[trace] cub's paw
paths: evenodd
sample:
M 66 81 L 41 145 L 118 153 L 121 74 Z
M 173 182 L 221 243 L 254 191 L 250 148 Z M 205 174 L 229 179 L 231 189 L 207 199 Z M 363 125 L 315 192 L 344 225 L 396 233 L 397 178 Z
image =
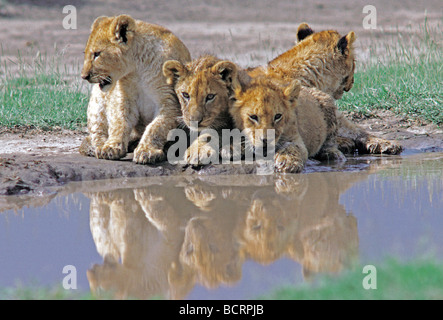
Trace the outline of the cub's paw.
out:
M 96 149 L 92 144 L 91 138 L 92 137 L 88 136 L 84 138 L 79 148 L 79 153 L 85 156 L 94 157 L 96 157 Z
M 139 143 L 139 145 L 134 151 L 133 161 L 138 164 L 155 164 L 153 163 L 164 161 L 166 158 L 164 151 L 161 149 L 145 146 L 147 145 L 140 145 Z
M 184 156 L 184 159 L 187 164 L 196 165 L 205 165 L 209 164 L 218 160 L 218 155 L 217 151 L 207 144 L 203 144 L 198 147 L 192 146 L 187 149 Z
M 321 155 L 315 158 L 317 158 L 321 160 L 333 161 L 346 162 L 347 159 L 346 158 L 342 152 L 335 147 L 330 147 L 332 148 L 329 148 L 322 150 Z
M 357 148 L 356 145 L 355 141 L 353 139 L 339 136 L 335 138 L 338 146 L 338 148 L 342 153 L 347 154 L 353 154 Z
M 403 151 L 403 147 L 399 144 L 394 141 L 391 141 L 375 137 L 370 137 L 367 142 L 366 146 L 368 153 L 373 154 L 386 154 L 395 155 L 399 154 Z
M 302 171 L 304 167 L 304 161 L 303 161 L 299 158 L 293 155 L 289 154 L 276 154 L 275 157 L 275 172 L 284 173 L 298 173 Z
M 240 161 L 242 158 L 245 152 L 244 148 L 244 144 L 242 142 L 242 144 L 234 146 L 235 145 L 231 144 L 227 146 L 223 146 L 220 150 L 220 155 L 221 159 L 231 161 Z
M 98 159 L 117 160 L 118 160 L 125 157 L 127 152 L 125 145 L 121 142 L 110 142 L 108 141 L 102 146 L 97 147 L 95 151 L 96 156 Z

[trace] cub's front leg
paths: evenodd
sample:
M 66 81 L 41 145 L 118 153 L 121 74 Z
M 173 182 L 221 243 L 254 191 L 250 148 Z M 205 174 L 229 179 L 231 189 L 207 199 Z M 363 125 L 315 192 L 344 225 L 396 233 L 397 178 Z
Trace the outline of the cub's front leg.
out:
M 180 115 L 180 109 L 179 106 L 175 108 L 163 108 L 160 112 L 146 128 L 140 141 L 137 147 L 134 151 L 133 161 L 139 164 L 152 164 L 166 160 L 166 155 L 164 149 L 170 131 L 178 127 L 178 118 Z
M 86 156 L 97 157 L 97 148 L 100 148 L 104 145 L 108 138 L 108 122 L 106 112 L 106 100 L 104 95 L 99 88 L 98 85 L 93 87 L 87 111 L 87 126 L 89 135 L 83 140 L 79 150 L 81 154 Z
M 275 172 L 286 173 L 298 173 L 302 171 L 306 162 L 308 158 L 308 152 L 300 136 L 299 138 L 294 141 L 290 141 L 284 142 L 281 148 L 277 150 L 274 158 L 275 168 Z
M 100 159 L 117 160 L 126 156 L 131 132 L 137 123 L 138 121 L 138 115 L 135 101 L 129 99 L 125 99 L 121 102 L 116 99 L 113 101 L 111 100 L 107 107 L 106 114 L 108 121 L 108 138 L 102 146 L 97 146 L 96 151 L 96 156 Z
M 330 134 L 326 139 L 317 155 L 315 155 L 315 158 L 319 160 L 336 161 L 342 162 L 346 162 L 346 158 L 342 152 L 338 149 L 337 138 L 334 132 L 334 134 Z

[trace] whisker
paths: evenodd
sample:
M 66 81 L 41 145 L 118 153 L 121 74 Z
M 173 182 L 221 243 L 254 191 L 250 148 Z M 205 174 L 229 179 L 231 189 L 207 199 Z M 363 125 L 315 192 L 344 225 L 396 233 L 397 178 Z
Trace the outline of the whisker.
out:
M 178 128 L 181 129 L 186 129 L 187 127 L 185 123 L 181 122 L 178 123 Z

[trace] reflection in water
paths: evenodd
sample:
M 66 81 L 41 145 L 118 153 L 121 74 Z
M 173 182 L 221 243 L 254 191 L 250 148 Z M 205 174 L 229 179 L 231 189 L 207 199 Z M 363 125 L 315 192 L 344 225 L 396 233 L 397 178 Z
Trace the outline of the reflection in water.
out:
M 386 257 L 413 258 L 434 256 L 443 257 L 442 213 L 443 199 L 443 153 L 423 153 L 404 156 L 380 157 L 357 157 L 354 162 L 349 158 L 344 168 L 325 168 L 336 172 L 311 172 L 319 167 L 313 165 L 309 174 L 277 176 L 271 175 L 157 177 L 72 183 L 55 193 L 40 197 L 0 197 L 0 285 L 7 286 L 17 279 L 26 283 L 31 277 L 46 284 L 63 280 L 62 267 L 71 264 L 78 268 L 79 289 L 88 283 L 94 292 L 110 291 L 118 298 L 132 297 L 147 298 L 158 296 L 172 299 L 218 297 L 223 299 L 250 298 L 266 292 L 273 287 L 298 283 L 302 276 L 308 280 L 318 273 L 335 273 L 345 269 L 358 258 L 357 265 L 373 264 Z M 103 263 L 90 267 L 91 261 L 101 260 L 97 253 L 103 258 Z M 88 223 L 92 232 L 92 242 L 88 228 Z
M 241 179 L 241 183 L 232 186 L 233 177 L 223 183 L 223 177 L 211 177 L 167 179 L 163 183 L 141 188 L 90 193 L 90 226 L 97 250 L 104 259 L 103 264 L 93 266 L 87 273 L 91 289 L 96 294 L 102 290 L 113 292 L 116 298 L 134 297 L 147 298 L 158 296 L 173 299 L 184 299 L 196 284 L 211 288 L 226 284 L 233 284 L 241 279 L 243 262 L 250 260 L 263 264 L 269 264 L 284 256 L 302 264 L 303 276 L 308 279 L 315 273 L 336 273 L 347 267 L 356 258 L 359 243 L 356 218 L 339 203 L 339 196 L 356 182 L 367 178 L 369 172 L 351 173 L 331 173 L 278 176 L 248 176 Z

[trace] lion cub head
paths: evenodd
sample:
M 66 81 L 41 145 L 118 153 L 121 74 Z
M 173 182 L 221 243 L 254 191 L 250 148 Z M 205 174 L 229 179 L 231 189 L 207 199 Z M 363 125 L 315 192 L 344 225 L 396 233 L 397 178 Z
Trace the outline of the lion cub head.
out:
M 230 113 L 237 128 L 244 133 L 254 149 L 265 148 L 279 148 L 279 140 L 288 132 L 289 128 L 296 126 L 294 109 L 296 105 L 300 90 L 300 81 L 295 80 L 288 84 L 265 77 L 258 77 L 252 81 L 246 88 L 235 87 L 235 95 L 236 101 L 230 109 Z
M 344 92 L 349 91 L 352 87 L 354 82 L 355 60 L 355 51 L 353 45 L 356 39 L 356 34 L 352 31 L 343 37 L 336 31 L 330 30 L 315 32 L 305 22 L 298 27 L 297 34 L 298 43 L 292 48 L 269 62 L 268 67 L 270 70 L 287 79 L 300 79 L 303 85 L 309 87 L 316 87 L 322 91 L 331 95 L 336 99 L 340 99 Z M 258 68 L 250 71 L 252 76 L 263 71 Z
M 175 90 L 181 105 L 184 124 L 193 130 L 201 130 L 207 128 L 218 129 L 226 127 L 226 123 L 229 121 L 228 110 L 232 93 L 232 86 L 238 84 L 238 69 L 236 65 L 229 61 L 223 61 L 212 56 L 204 56 L 185 65 L 178 61 L 174 60 L 166 61 L 163 66 L 163 71 L 168 83 L 174 85 Z
M 339 99 L 343 95 L 343 91 L 348 92 L 352 87 L 354 82 L 355 60 L 355 56 L 353 44 L 357 38 L 353 31 L 342 37 L 337 31 L 329 30 L 318 32 L 314 32 L 307 23 L 303 23 L 298 27 L 297 34 L 297 41 L 299 42 L 304 41 L 302 45 L 311 46 L 318 46 L 325 49 L 326 53 L 333 57 L 331 65 L 333 72 L 341 76 L 342 81 L 337 84 L 335 89 L 332 93 L 335 99 Z
M 90 35 L 85 50 L 84 64 L 81 74 L 82 78 L 92 83 L 98 83 L 101 90 L 105 91 L 109 91 L 117 81 L 129 73 L 134 70 L 135 66 L 131 62 L 131 58 L 127 53 L 132 47 L 135 34 L 136 23 L 134 19 L 126 14 L 114 17 L 98 17 L 92 25 Z

